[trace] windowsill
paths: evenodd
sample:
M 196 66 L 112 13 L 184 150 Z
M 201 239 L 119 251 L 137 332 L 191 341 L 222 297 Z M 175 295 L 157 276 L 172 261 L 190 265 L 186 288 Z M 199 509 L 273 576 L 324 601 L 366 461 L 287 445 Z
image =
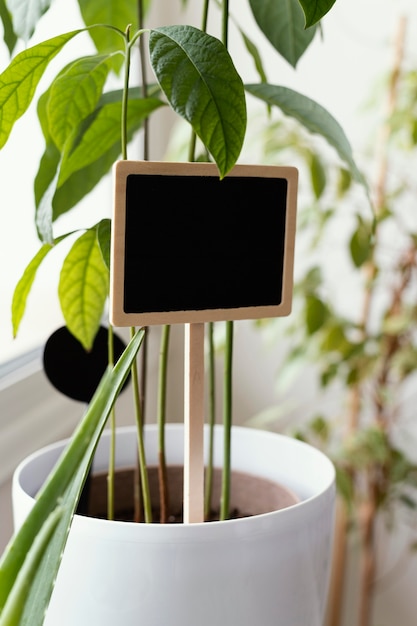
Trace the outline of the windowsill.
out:
M 81 417 L 83 405 L 64 397 L 53 389 L 41 368 L 34 363 L 25 365 L 32 368 L 32 372 L 22 377 L 22 372 L 14 372 L 15 381 L 2 388 L 0 395 L 0 456 L 1 460 L 0 471 L 0 486 L 10 478 L 16 466 L 24 457 L 37 449 L 53 441 L 67 436 Z

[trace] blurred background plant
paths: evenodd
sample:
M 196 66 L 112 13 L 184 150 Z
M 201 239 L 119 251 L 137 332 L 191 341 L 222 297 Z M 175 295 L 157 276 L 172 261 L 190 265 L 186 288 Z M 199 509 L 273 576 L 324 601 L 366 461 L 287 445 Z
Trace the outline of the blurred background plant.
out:
M 392 66 L 387 75 L 376 87 L 368 104 L 374 112 L 374 128 L 369 127 L 369 151 L 361 156 L 369 185 L 369 196 L 352 181 L 345 167 L 335 167 L 333 159 L 328 159 L 322 145 L 308 137 L 295 125 L 289 135 L 287 122 L 274 118 L 264 130 L 264 160 L 271 163 L 288 159 L 288 151 L 295 153 L 303 174 L 300 178 L 302 183 L 309 180 L 309 189 L 300 187 L 294 306 L 292 315 L 288 319 L 263 320 L 257 324 L 272 348 L 283 350 L 283 363 L 277 375 L 277 393 L 294 402 L 292 391 L 305 378 L 306 397 L 298 397 L 298 406 L 304 403 L 304 418 L 295 425 L 286 403 L 269 408 L 252 419 L 254 424 L 290 433 L 323 449 L 337 466 L 339 499 L 332 584 L 327 626 L 340 626 L 345 623 L 347 573 L 352 567 L 356 581 L 355 615 L 349 617 L 348 626 L 372 626 L 376 588 L 390 579 L 396 579 L 417 545 L 415 514 L 417 503 L 417 457 L 415 453 L 415 388 L 417 365 L 417 222 L 415 209 L 417 194 L 415 173 L 417 165 L 417 72 L 410 59 L 404 57 L 407 20 L 401 18 L 396 35 Z M 406 555 L 400 553 L 387 571 L 385 562 L 380 564 L 381 544 L 388 536 L 380 530 L 381 525 L 390 530 L 388 537 L 394 538 L 396 527 L 405 521 L 411 525 Z M 306 402 L 310 384 L 316 385 L 318 402 Z M 359 548 L 359 557 L 352 566 L 352 543 Z M 326 405 L 328 397 L 337 398 Z

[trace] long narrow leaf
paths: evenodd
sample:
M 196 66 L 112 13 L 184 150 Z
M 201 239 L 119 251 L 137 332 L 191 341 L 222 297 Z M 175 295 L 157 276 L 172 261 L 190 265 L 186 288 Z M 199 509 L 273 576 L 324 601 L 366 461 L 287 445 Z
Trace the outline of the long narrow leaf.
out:
M 0 617 L 0 622 L 1 626 L 22 626 L 23 615 L 30 592 L 32 582 L 39 568 L 49 543 L 58 523 L 62 519 L 63 513 L 63 507 L 57 506 L 55 510 L 50 514 L 41 528 L 34 541 L 16 578 L 16 581 L 8 597 L 5 605 Z M 36 622 L 35 616 L 31 615 L 34 619 L 33 626 Z
M 0 611 L 2 611 L 23 566 L 27 555 L 37 535 L 50 514 L 63 501 L 74 510 L 99 439 L 113 405 L 129 373 L 132 363 L 136 356 L 143 339 L 144 332 L 141 328 L 133 337 L 114 368 L 107 370 L 82 420 L 70 441 L 38 495 L 35 504 L 17 533 L 11 540 L 0 562 Z M 25 612 L 34 621 L 26 622 L 34 626 L 41 626 L 44 615 L 45 606 L 41 607 L 36 604 L 36 590 L 39 583 L 42 587 L 46 582 L 49 587 L 48 596 L 51 592 L 67 537 L 69 525 L 64 530 L 58 523 L 61 533 L 59 541 L 52 541 L 43 559 L 47 566 L 39 569 L 32 582 L 32 588 Z
M 263 84 L 248 84 L 244 86 L 247 92 L 262 100 L 271 106 L 278 106 L 283 113 L 297 120 L 312 133 L 319 134 L 336 150 L 340 157 L 348 166 L 354 178 L 362 184 L 366 183 L 354 160 L 350 144 L 343 130 L 337 121 L 320 105 L 304 95 L 285 87 L 261 83 Z

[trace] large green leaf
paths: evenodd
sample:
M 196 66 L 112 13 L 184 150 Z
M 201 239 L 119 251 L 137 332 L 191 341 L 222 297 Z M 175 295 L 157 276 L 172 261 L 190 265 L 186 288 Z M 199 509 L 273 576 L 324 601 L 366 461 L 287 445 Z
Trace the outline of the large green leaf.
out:
M 74 512 L 99 439 L 113 405 L 125 381 L 142 342 L 144 334 L 142 329 L 136 333 L 113 369 L 108 368 L 83 418 L 46 482 L 37 496 L 34 506 L 16 535 L 9 543 L 0 562 L 0 626 L 10 626 L 10 622 L 3 621 L 3 616 L 13 610 L 24 611 L 23 624 L 30 626 L 42 626 L 45 613 L 62 556 Z M 47 548 L 43 544 L 40 548 L 44 553 L 40 567 L 35 568 L 34 575 L 26 578 L 27 591 L 24 598 L 21 593 L 14 592 L 14 585 L 19 583 L 19 573 L 26 567 L 25 560 L 33 557 L 32 546 L 36 543 L 38 535 L 43 532 L 44 526 L 50 516 L 55 511 L 60 518 Z M 11 602 L 17 601 L 20 606 L 8 608 L 9 597 Z M 25 602 L 24 608 L 20 605 Z
M 51 137 L 58 149 L 62 150 L 68 138 L 84 119 L 94 111 L 101 96 L 110 70 L 109 55 L 97 55 L 78 59 L 65 68 L 51 84 L 47 105 L 48 125 Z
M 262 31 L 277 51 L 295 68 L 298 61 L 304 53 L 312 41 L 316 32 L 316 26 L 305 29 L 305 17 L 302 9 L 299 0 L 287 0 L 284 2 L 277 2 L 277 0 L 250 0 L 250 4 L 255 20 Z
M 299 0 L 305 14 L 306 22 L 306 27 L 309 27 L 315 24 L 330 11 L 330 10 L 337 0 Z
M 32 47 L 18 54 L 0 76 L 0 148 L 4 146 L 8 139 L 15 122 L 25 113 L 32 100 L 39 82 L 50 61 L 55 57 L 65 44 L 82 30 L 76 30 L 53 38 Z
M 107 150 L 92 163 L 76 171 L 57 189 L 55 184 L 54 193 L 51 199 L 52 205 L 46 212 L 53 221 L 73 207 L 89 193 L 110 170 L 113 164 L 121 154 L 120 123 L 115 124 L 115 142 Z M 35 201 L 38 212 L 43 197 L 54 180 L 59 168 L 61 156 L 51 137 L 47 112 L 47 106 L 49 95 L 49 90 L 38 99 L 38 115 L 45 140 L 45 148 L 35 180 Z M 129 143 L 137 130 L 141 127 L 144 117 L 165 104 L 160 100 L 151 96 L 158 93 L 159 88 L 155 86 L 149 86 L 149 99 L 142 101 L 142 91 L 138 88 L 129 89 L 129 101 L 127 123 L 127 136 Z M 86 122 L 87 126 L 93 123 L 99 110 L 104 106 L 114 103 L 120 103 L 116 106 L 121 107 L 122 93 L 120 89 L 103 94 L 99 102 L 96 111 Z M 44 240 L 49 227 L 44 221 L 44 225 L 39 237 Z M 85 131 L 85 125 L 81 123 L 81 128 Z
M 68 142 L 63 153 L 58 184 L 59 188 L 75 172 L 90 165 L 99 159 L 117 144 L 121 147 L 121 128 L 122 102 L 111 102 L 98 108 L 94 114 L 85 122 L 84 127 L 80 128 L 78 133 L 74 133 L 72 142 Z M 129 101 L 127 123 L 129 132 L 139 129 L 144 120 L 150 113 L 163 105 L 162 101 L 156 98 L 147 98 Z
M 11 14 L 15 32 L 26 42 L 28 41 L 34 32 L 37 24 L 40 18 L 50 7 L 52 0 L 7 0 L 7 5 Z
M 86 350 L 91 350 L 102 317 L 104 306 L 108 295 L 109 283 L 109 271 L 104 262 L 97 238 L 97 232 L 96 227 L 88 230 L 76 240 L 64 261 L 61 272 L 58 290 L 61 307 L 68 329 L 80 342 Z
M 225 176 L 235 164 L 241 151 L 246 129 L 246 105 L 243 85 L 240 77 L 225 46 L 217 39 L 191 26 L 172 26 L 155 29 L 151 31 L 149 43 L 152 67 L 164 93 L 175 112 L 189 122 L 217 164 L 221 177 Z
M 17 42 L 17 36 L 14 30 L 10 14 L 6 4 L 5 0 L 0 0 L 0 17 L 3 27 L 3 39 L 7 47 L 10 54 L 12 54 L 13 51 Z
M 365 181 L 354 160 L 350 144 L 343 130 L 337 121 L 320 105 L 304 95 L 285 87 L 262 83 L 245 85 L 245 89 L 251 94 L 270 105 L 279 107 L 283 113 L 296 119 L 312 133 L 319 134 L 336 150 L 340 157 L 348 166 L 355 180 L 365 185 Z

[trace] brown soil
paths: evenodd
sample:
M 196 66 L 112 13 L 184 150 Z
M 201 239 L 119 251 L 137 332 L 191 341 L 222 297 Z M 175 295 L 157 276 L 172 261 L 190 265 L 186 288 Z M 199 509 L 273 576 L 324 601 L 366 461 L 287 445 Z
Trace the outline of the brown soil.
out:
M 298 501 L 296 496 L 280 484 L 251 475 L 233 471 L 231 480 L 230 519 L 245 517 L 266 513 L 292 505 Z M 115 519 L 122 521 L 135 521 L 134 506 L 134 481 L 135 473 L 133 467 L 117 471 L 115 479 Z M 94 475 L 89 481 L 84 496 L 84 503 L 78 512 L 105 519 L 107 515 L 107 473 Z M 179 466 L 169 466 L 167 470 L 169 505 L 166 523 L 182 523 L 183 519 L 182 509 L 183 493 L 183 468 Z M 158 477 L 158 471 L 157 467 L 151 467 L 148 471 L 153 517 L 155 523 L 160 522 L 160 511 Z M 219 519 L 219 507 L 221 487 L 221 469 L 215 469 L 213 477 L 213 489 L 212 500 L 214 504 L 208 521 L 214 521 Z

